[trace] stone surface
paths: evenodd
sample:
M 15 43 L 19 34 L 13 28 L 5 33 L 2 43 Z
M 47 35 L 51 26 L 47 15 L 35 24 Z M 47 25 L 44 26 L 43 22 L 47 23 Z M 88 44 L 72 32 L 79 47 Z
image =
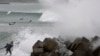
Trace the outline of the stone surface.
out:
M 33 47 L 33 49 L 36 48 L 42 48 L 43 46 L 43 42 L 39 40 L 33 45 L 32 49 Z
M 77 38 L 74 42 L 70 44 L 69 48 L 72 52 L 73 50 L 73 52 L 72 56 L 92 56 L 92 51 L 91 53 L 92 49 L 90 48 L 90 44 L 89 40 L 84 37 L 82 38 Z M 90 50 L 91 50 L 91 51 L 90 52 Z
M 56 47 L 57 49 L 58 44 L 54 39 L 46 38 L 44 41 L 44 46 L 43 44 L 44 51 L 46 51 L 50 52 L 54 50 Z
M 38 56 L 42 53 L 44 52 L 43 47 L 43 42 L 39 40 L 33 45 L 33 48 L 32 46 L 33 52 L 32 51 L 31 56 Z
M 39 54 L 44 52 L 43 48 L 34 48 L 33 54 L 34 53 L 35 53 Z
M 74 51 L 78 49 L 82 49 L 86 50 L 89 49 L 90 45 L 89 39 L 88 41 L 85 37 L 81 38 L 78 38 L 68 46 L 68 50 L 69 49 L 74 52 Z
M 53 38 L 45 38 L 45 40 L 43 42 L 39 40 L 34 44 L 32 48 L 33 50 L 31 54 L 31 56 L 100 56 L 100 46 L 93 50 L 92 51 L 91 44 L 92 42 L 87 39 L 88 38 L 83 37 L 81 38 L 76 38 L 73 42 L 67 41 L 65 41 L 65 42 L 59 39 Z M 95 37 L 94 40 L 96 41 L 98 38 L 99 37 Z M 71 52 L 68 52 L 69 51 Z M 70 53 L 72 54 L 69 54 Z
M 31 56 L 58 56 L 59 55 L 57 51 L 56 53 L 56 47 L 58 47 L 58 43 L 54 40 L 56 39 L 46 38 L 45 39 L 42 43 L 39 39 L 35 44 L 34 44 L 32 48 L 33 49 L 33 53 L 32 51 Z
M 96 56 L 100 56 L 100 46 L 98 47 L 93 51 L 93 55 Z

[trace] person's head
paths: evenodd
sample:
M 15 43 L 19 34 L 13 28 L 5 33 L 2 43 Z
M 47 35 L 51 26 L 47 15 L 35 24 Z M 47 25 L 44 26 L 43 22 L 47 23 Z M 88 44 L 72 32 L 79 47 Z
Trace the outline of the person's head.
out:
M 11 41 L 11 44 L 13 44 L 13 41 Z

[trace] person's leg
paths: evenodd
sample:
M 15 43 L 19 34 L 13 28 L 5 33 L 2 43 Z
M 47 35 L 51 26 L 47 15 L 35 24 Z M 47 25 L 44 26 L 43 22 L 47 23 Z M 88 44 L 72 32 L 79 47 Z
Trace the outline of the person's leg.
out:
M 10 56 L 12 55 L 12 51 L 10 50 L 9 49 Z
M 5 55 L 7 55 L 8 51 L 7 49 Z

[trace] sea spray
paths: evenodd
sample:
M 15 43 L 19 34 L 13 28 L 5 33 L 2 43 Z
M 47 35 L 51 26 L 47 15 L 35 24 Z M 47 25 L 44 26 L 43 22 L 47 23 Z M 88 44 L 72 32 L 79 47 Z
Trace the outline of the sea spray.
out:
M 47 33 L 44 33 L 44 34 L 32 32 L 32 28 L 31 27 L 29 28 L 25 28 L 24 30 L 17 32 L 19 33 L 15 35 L 15 40 L 16 38 L 15 42 L 18 41 L 20 41 L 19 45 L 13 49 L 13 55 L 16 56 L 29 56 L 32 51 L 32 47 L 37 40 L 41 40 L 42 41 L 47 37 L 48 37 L 52 38 L 53 36 Z M 16 44 L 15 43 L 15 45 L 16 45 Z
M 100 36 L 100 29 L 99 31 L 100 25 L 100 18 L 99 20 L 100 16 L 100 0 L 39 0 L 41 4 L 42 4 L 44 8 L 42 9 L 45 11 L 42 16 L 44 17 L 40 18 L 41 20 L 46 21 L 44 20 L 49 21 L 56 21 L 55 28 L 56 31 L 59 32 L 59 35 L 65 35 L 64 39 L 65 38 L 66 39 L 73 40 L 77 38 L 77 37 L 81 37 L 84 36 L 88 39 L 91 40 L 91 37 L 94 37 L 96 35 Z M 97 44 L 100 42 L 97 42 L 96 46 L 94 43 L 94 48 L 97 48 L 95 47 L 100 46 L 100 44 Z M 49 15 L 51 16 L 46 16 Z
M 39 1 L 43 4 L 44 10 L 48 12 L 49 13 L 45 13 L 42 15 L 46 15 L 53 12 L 53 15 L 50 17 L 46 17 L 46 19 L 48 22 L 51 18 L 52 20 L 52 21 L 56 19 L 57 21 L 58 19 L 56 26 L 55 24 L 55 28 L 59 30 L 60 32 L 64 32 L 66 34 L 64 35 L 77 36 L 85 36 L 90 37 L 96 35 L 99 29 L 96 29 L 98 28 L 94 26 L 98 26 L 97 25 L 100 20 L 99 21 L 100 16 L 99 15 L 100 11 L 99 13 L 100 9 L 99 11 L 100 8 L 99 3 L 100 1 L 98 0 L 41 0 Z M 96 25 L 93 24 L 95 23 Z M 99 36 L 99 33 L 98 34 Z

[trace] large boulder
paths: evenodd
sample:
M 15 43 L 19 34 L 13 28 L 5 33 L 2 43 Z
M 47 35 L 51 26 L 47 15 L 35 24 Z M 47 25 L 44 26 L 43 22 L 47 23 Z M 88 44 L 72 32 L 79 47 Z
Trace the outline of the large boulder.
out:
M 54 50 L 58 47 L 58 43 L 53 39 L 49 38 L 46 38 L 43 43 L 45 44 L 43 45 L 44 51 L 49 52 L 53 51 Z
M 36 54 L 40 54 L 44 52 L 43 48 L 34 48 L 33 53 Z
M 92 52 L 92 48 L 91 50 L 88 45 L 86 43 L 82 42 L 77 46 L 76 51 L 75 49 L 72 55 L 73 56 L 93 56 Z
M 49 56 L 50 53 L 48 52 L 44 52 L 44 54 L 43 52 L 41 56 Z
M 81 50 L 87 50 L 91 49 L 90 46 L 91 46 L 89 40 L 84 37 L 83 37 L 80 42 L 78 46 L 77 45 L 76 49 Z
M 69 49 L 74 52 L 75 50 L 79 49 L 85 49 L 86 50 L 90 48 L 90 44 L 89 40 L 84 37 L 82 38 L 78 38 L 68 46 L 68 50 Z M 83 48 L 83 47 L 84 47 L 85 48 Z
M 34 51 L 34 48 L 43 48 L 43 42 L 39 40 L 33 45 L 32 49 L 33 48 Z
M 72 52 L 73 50 L 73 52 L 72 56 L 92 56 L 92 49 L 90 48 L 91 44 L 90 46 L 90 41 L 84 37 L 82 38 L 78 38 L 73 42 L 69 45 L 68 50 L 69 48 Z
M 42 54 L 44 52 L 43 47 L 43 42 L 39 40 L 33 45 L 33 48 L 32 46 L 33 52 L 32 51 L 31 56 L 40 56 L 40 54 Z
M 42 55 L 40 56 L 59 56 L 61 55 L 57 52 L 51 51 L 53 52 L 48 52 L 42 53 Z
M 93 56 L 100 56 L 100 46 L 96 48 L 93 52 Z
M 58 56 L 59 55 L 57 51 L 56 53 L 56 50 L 58 46 L 58 44 L 55 39 L 47 38 L 45 38 L 45 40 L 43 42 L 39 40 L 34 44 L 32 48 L 33 48 L 33 53 L 32 51 L 31 56 Z
M 68 49 L 74 52 L 77 47 L 80 43 L 81 42 L 81 38 L 77 38 L 74 42 L 70 43 L 70 46 L 69 44 Z

